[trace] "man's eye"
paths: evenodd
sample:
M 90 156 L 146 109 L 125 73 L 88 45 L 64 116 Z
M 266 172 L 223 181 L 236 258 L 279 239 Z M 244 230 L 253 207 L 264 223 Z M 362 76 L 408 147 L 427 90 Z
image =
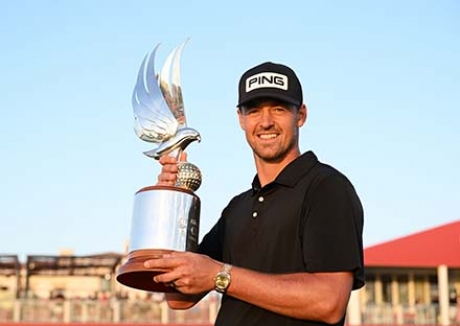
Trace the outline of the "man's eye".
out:
M 247 115 L 253 115 L 259 112 L 259 110 L 255 109 L 248 109 L 246 112 Z

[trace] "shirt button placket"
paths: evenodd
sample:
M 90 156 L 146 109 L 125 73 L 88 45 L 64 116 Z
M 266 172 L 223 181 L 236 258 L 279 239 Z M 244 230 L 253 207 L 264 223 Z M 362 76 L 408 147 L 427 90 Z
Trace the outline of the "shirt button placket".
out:
M 255 237 L 258 233 L 259 221 L 258 216 L 259 218 L 259 210 L 261 206 L 261 205 L 264 201 L 264 197 L 262 196 L 258 196 L 253 205 L 252 219 L 254 223 L 253 222 L 252 229 L 252 233 Z
M 255 209 L 252 214 L 253 219 L 256 219 L 258 217 L 258 213 L 257 208 L 260 207 L 260 204 L 256 204 L 255 207 L 256 205 Z M 263 196 L 259 196 L 257 199 L 257 200 L 259 203 L 263 203 L 264 202 L 264 198 Z

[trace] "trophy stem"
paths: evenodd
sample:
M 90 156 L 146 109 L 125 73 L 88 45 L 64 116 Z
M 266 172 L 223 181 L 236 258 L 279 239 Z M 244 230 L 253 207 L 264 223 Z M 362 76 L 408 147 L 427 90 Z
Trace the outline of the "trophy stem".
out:
M 170 153 L 167 155 L 175 158 L 176 158 L 176 159 L 179 163 L 181 160 L 181 158 L 183 151 L 181 148 L 178 148 L 174 150 Z

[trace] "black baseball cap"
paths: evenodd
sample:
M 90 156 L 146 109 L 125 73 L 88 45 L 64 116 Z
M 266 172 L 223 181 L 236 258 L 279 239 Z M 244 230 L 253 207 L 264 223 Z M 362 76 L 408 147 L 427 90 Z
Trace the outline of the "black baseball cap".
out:
M 251 101 L 262 98 L 268 98 L 277 99 L 300 107 L 303 103 L 302 87 L 300 82 L 294 71 L 290 68 L 284 65 L 271 62 L 265 62 L 246 71 L 241 77 L 239 83 L 239 92 L 238 107 L 239 107 Z

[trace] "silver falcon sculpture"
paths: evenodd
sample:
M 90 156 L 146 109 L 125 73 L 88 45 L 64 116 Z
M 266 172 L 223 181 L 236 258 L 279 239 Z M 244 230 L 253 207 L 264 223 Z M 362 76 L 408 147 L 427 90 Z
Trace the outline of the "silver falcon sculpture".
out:
M 132 102 L 134 110 L 135 124 L 135 131 L 138 137 L 145 141 L 159 144 L 157 148 L 143 153 L 151 158 L 158 159 L 164 155 L 171 155 L 175 156 L 179 159 L 180 154 L 192 141 L 201 141 L 200 134 L 194 129 L 187 127 L 180 81 L 180 60 L 183 49 L 187 41 L 185 41 L 171 52 L 167 58 L 159 74 L 156 73 L 154 64 L 156 52 L 160 45 L 159 43 L 153 51 L 145 56 L 139 71 L 132 98 Z
M 143 153 L 149 157 L 157 159 L 164 155 L 175 156 L 179 161 L 181 152 L 193 141 L 201 141 L 200 134 L 194 129 L 187 127 L 180 80 L 180 60 L 183 49 L 187 41 L 185 41 L 171 52 L 167 58 L 159 74 L 156 73 L 154 64 L 156 52 L 159 47 L 159 43 L 153 51 L 145 56 L 139 71 L 132 98 L 135 122 L 135 131 L 138 137 L 145 141 L 159 144 L 157 148 Z M 188 162 L 178 162 L 178 176 L 174 186 L 192 191 L 196 191 L 201 184 L 202 180 L 201 172 L 197 166 Z

